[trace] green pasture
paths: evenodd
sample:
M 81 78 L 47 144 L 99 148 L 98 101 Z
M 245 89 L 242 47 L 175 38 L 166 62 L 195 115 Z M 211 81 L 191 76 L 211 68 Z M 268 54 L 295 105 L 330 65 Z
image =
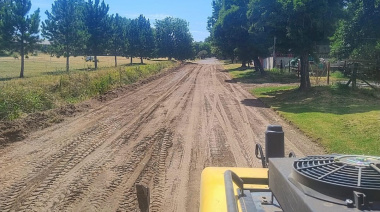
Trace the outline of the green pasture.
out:
M 259 86 L 250 92 L 276 111 L 287 120 L 296 126 L 313 140 L 323 145 L 328 153 L 380 155 L 380 101 L 379 92 L 371 89 L 364 88 L 353 90 L 337 83 L 330 86 L 313 86 L 311 90 L 307 92 L 302 92 L 297 89 L 299 85 L 287 84 L 293 82 L 286 73 L 268 72 L 267 76 L 263 76 L 250 70 L 239 70 L 228 64 L 227 69 L 235 80 L 246 83 L 273 83 L 277 82 L 284 85 L 268 86 Z M 338 73 L 332 73 L 332 79 L 344 79 L 342 75 Z
M 38 54 L 37 56 L 33 56 L 29 55 L 29 58 L 25 58 L 25 78 L 34 77 L 44 75 L 57 75 L 64 73 L 66 70 L 66 58 L 62 57 L 59 58 L 45 54 Z M 10 56 L 11 57 L 0 57 L 0 81 L 10 80 L 11 79 L 18 78 L 20 73 L 21 59 Z M 86 62 L 84 56 L 80 56 L 76 57 L 70 57 L 70 70 L 74 71 L 77 70 L 90 70 L 94 68 L 94 62 Z M 114 67 L 114 56 L 98 56 L 98 68 Z M 117 57 L 118 66 L 125 66 L 130 64 L 130 59 L 123 57 Z M 143 59 L 145 64 L 149 64 L 156 63 L 158 60 L 147 60 Z M 140 64 L 140 58 L 133 58 L 133 64 Z

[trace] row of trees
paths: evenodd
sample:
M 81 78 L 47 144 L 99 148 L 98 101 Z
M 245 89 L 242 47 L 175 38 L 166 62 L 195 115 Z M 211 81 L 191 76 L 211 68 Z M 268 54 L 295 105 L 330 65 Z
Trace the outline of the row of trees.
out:
M 193 39 L 188 27 L 188 23 L 183 19 L 168 17 L 163 20 L 156 20 L 155 24 L 155 28 L 151 27 L 150 21 L 142 15 L 135 19 L 129 19 L 122 17 L 117 14 L 113 15 L 108 15 L 109 7 L 104 1 L 96 0 L 56 0 L 52 5 L 51 11 L 46 11 L 47 18 L 42 24 L 42 36 L 48 40 L 51 44 L 50 49 L 51 53 L 58 57 L 62 56 L 66 58 L 66 70 L 69 71 L 70 56 L 87 55 L 94 56 L 95 66 L 95 70 L 97 67 L 97 56 L 102 55 L 111 55 L 115 56 L 115 66 L 117 66 L 117 56 L 121 56 L 130 57 L 132 62 L 132 57 L 140 57 L 143 64 L 143 58 L 150 57 L 167 57 L 170 59 L 184 60 L 194 57 L 193 44 Z M 39 9 L 35 11 L 32 15 L 28 15 L 31 7 L 31 0 L 0 0 L 0 50 L 7 50 L 19 52 L 21 57 L 21 70 L 20 77 L 23 77 L 24 67 L 24 56 L 34 49 L 36 43 L 40 40 L 38 35 L 40 22 Z
M 332 43 L 332 55 L 338 58 L 345 57 L 350 57 L 380 60 L 380 2 L 376 0 L 298 0 L 294 1 L 284 0 L 213 0 L 212 4 L 213 8 L 212 16 L 208 19 L 208 28 L 211 33 L 211 41 L 221 55 L 233 59 L 237 56 L 242 62 L 242 67 L 250 60 L 254 60 L 257 71 L 264 73 L 258 57 L 267 57 L 273 50 L 273 40 L 276 39 L 276 47 L 279 51 L 293 53 L 301 58 L 300 89 L 307 90 L 310 86 L 308 63 L 309 56 L 314 56 L 315 49 L 318 44 Z

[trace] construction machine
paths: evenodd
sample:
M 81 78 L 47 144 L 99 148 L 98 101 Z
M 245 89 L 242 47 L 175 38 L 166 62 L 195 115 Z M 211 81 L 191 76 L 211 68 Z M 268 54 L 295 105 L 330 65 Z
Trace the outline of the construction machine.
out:
M 202 171 L 200 194 L 200 212 L 268 212 L 280 211 L 291 212 L 324 212 L 332 211 L 336 212 L 345 211 L 351 212 L 364 211 L 380 211 L 380 157 L 356 155 L 342 155 L 338 154 L 309 156 L 297 158 L 294 153 L 290 153 L 289 157 L 285 157 L 284 146 L 284 133 L 281 126 L 268 126 L 265 141 L 265 154 L 260 144 L 256 144 L 255 153 L 257 158 L 261 160 L 262 168 L 216 167 L 207 167 Z

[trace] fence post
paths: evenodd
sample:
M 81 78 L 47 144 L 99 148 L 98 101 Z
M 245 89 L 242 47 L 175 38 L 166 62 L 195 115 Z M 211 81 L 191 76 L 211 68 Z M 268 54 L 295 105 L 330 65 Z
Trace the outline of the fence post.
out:
M 355 89 L 356 89 L 356 82 L 358 67 L 359 64 L 357 63 L 358 62 L 354 63 L 354 68 L 352 76 L 352 88 Z
M 327 62 L 327 85 L 330 85 L 330 62 Z

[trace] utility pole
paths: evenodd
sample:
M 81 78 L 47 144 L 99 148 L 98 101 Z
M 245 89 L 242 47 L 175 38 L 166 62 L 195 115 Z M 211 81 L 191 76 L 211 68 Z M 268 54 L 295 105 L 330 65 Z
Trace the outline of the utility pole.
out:
M 273 68 L 275 68 L 276 62 L 276 36 L 274 36 L 274 40 L 273 53 Z

